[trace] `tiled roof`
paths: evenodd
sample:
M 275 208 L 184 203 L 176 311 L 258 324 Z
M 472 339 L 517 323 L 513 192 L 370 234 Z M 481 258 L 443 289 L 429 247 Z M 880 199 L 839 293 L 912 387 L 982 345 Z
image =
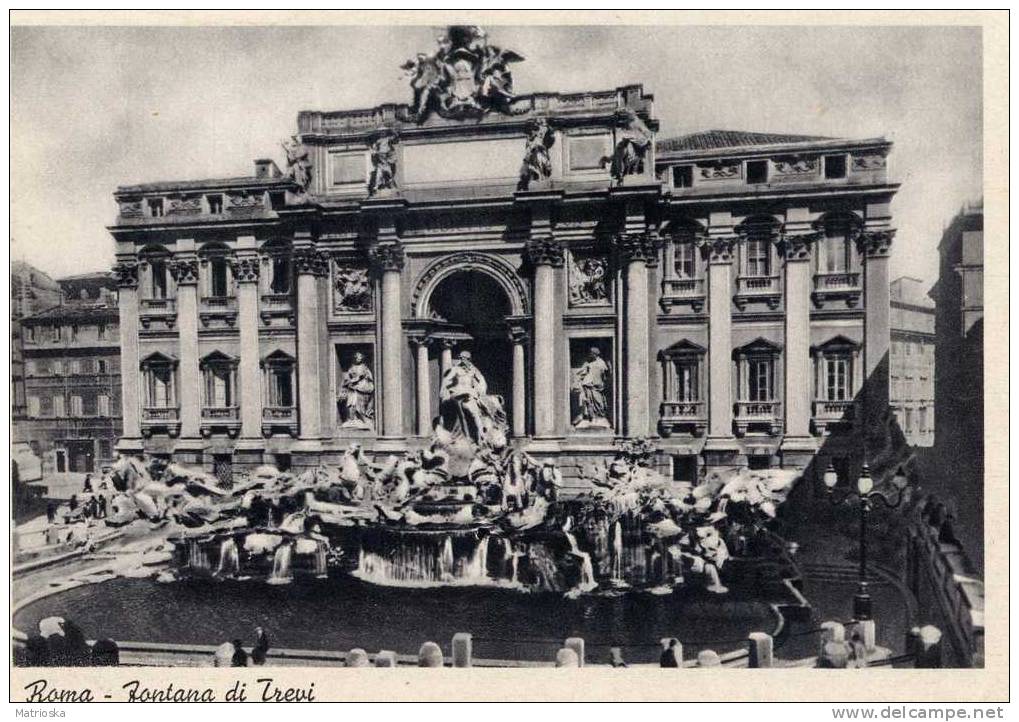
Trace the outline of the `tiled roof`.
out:
M 116 306 L 93 301 L 91 302 L 70 302 L 47 309 L 22 319 L 23 324 L 30 325 L 55 321 L 68 322 L 96 322 L 106 320 L 116 320 L 119 316 L 119 312 Z
M 723 148 L 820 141 L 837 140 L 832 137 L 721 130 L 710 130 L 677 137 L 662 139 L 657 142 L 656 149 L 660 152 L 700 150 Z

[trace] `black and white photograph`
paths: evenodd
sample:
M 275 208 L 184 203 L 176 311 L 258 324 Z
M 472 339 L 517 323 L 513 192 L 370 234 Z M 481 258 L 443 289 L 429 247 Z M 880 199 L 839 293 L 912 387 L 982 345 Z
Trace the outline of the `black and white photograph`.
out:
M 985 403 L 1006 412 L 1007 364 L 985 375 L 985 294 L 996 344 L 1007 338 L 1007 272 L 984 292 L 984 264 L 1007 261 L 1007 229 L 1000 224 L 1008 177 L 994 192 L 1001 233 L 984 243 L 985 155 L 988 25 L 1006 26 L 1008 14 L 972 12 L 953 22 L 919 14 L 787 13 L 768 22 L 711 13 L 557 16 L 467 13 L 249 16 L 239 10 L 175 16 L 140 10 L 110 14 L 13 13 L 10 22 L 10 242 L 11 698 L 21 702 L 222 701 L 236 680 L 249 680 L 247 701 L 345 701 L 344 668 L 371 668 L 376 700 L 390 698 L 384 668 L 520 669 L 540 681 L 596 679 L 585 698 L 607 701 L 633 683 L 645 700 L 753 700 L 737 686 L 772 687 L 760 700 L 847 700 L 826 685 L 882 680 L 859 700 L 910 695 L 911 670 L 1007 670 L 1007 549 L 992 549 L 1007 534 L 1007 416 L 985 465 Z M 1005 688 L 990 683 L 930 691 L 929 700 L 1007 699 Z M 452 676 L 415 670 L 417 690 L 447 684 L 451 701 L 472 695 Z M 565 697 L 519 688 L 491 700 Z M 997 583 L 996 611 L 985 609 L 985 578 Z M 665 674 L 714 680 L 713 693 Z

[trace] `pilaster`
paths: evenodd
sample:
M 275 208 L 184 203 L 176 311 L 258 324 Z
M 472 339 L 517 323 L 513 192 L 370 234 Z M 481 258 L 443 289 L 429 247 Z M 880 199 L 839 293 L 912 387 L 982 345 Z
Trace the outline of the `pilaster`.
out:
M 385 437 L 395 438 L 403 436 L 403 413 L 402 356 L 405 342 L 401 322 L 401 273 L 405 260 L 403 246 L 396 237 L 394 228 L 390 225 L 385 233 L 380 228 L 380 242 L 371 249 L 372 262 L 381 280 L 381 308 L 380 359 L 382 370 L 382 432 Z
M 707 439 L 704 449 L 707 462 L 711 465 L 732 464 L 734 455 L 739 453 L 739 445 L 733 436 L 732 427 L 733 395 L 731 385 L 732 342 L 731 333 L 731 273 L 737 236 L 714 233 L 704 240 L 703 250 L 708 260 L 709 341 L 708 356 L 709 418 Z
M 124 451 L 132 451 L 141 449 L 140 407 L 142 403 L 140 385 L 140 378 L 138 276 L 138 262 L 133 258 L 120 260 L 114 267 L 118 288 L 119 312 L 119 329 L 121 345 L 121 379 L 122 419 L 123 427 L 122 438 L 118 444 L 118 449 Z
M 785 234 L 780 245 L 784 261 L 785 299 L 784 336 L 785 340 L 784 361 L 784 388 L 783 402 L 785 435 L 781 447 L 784 467 L 805 466 L 818 446 L 810 433 L 812 387 L 811 383 L 810 328 L 811 260 L 813 250 L 823 234 L 815 233 Z
M 888 228 L 864 229 L 857 241 L 860 253 L 864 256 L 865 339 L 864 348 L 865 434 L 875 443 L 882 443 L 885 433 L 889 399 L 889 372 L 890 316 L 889 261 L 895 230 Z
M 557 311 L 555 301 L 555 269 L 563 267 L 564 253 L 561 245 L 550 235 L 541 235 L 528 241 L 525 251 L 526 258 L 534 269 L 534 393 L 535 436 L 547 437 L 555 435 L 555 331 L 557 324 Z
M 322 412 L 323 384 L 326 374 L 321 362 L 320 343 L 321 339 L 319 279 L 325 276 L 328 271 L 328 259 L 314 249 L 309 233 L 300 233 L 295 236 L 293 256 L 294 271 L 297 276 L 297 337 L 298 395 L 300 426 L 300 437 L 302 441 L 316 441 L 322 438 Z
M 201 388 L 199 368 L 198 307 L 197 286 L 199 278 L 199 266 L 197 258 L 190 252 L 194 241 L 178 242 L 178 247 L 184 246 L 189 249 L 175 257 L 170 264 L 170 271 L 177 285 L 177 321 L 180 364 L 179 368 L 180 434 L 182 441 L 193 440 L 199 437 L 201 413 Z
M 239 237 L 237 255 L 232 259 L 231 270 L 237 285 L 238 321 L 240 349 L 239 374 L 241 429 L 241 439 L 261 442 L 262 403 L 259 338 L 258 295 L 260 268 L 260 261 L 255 250 L 255 237 Z

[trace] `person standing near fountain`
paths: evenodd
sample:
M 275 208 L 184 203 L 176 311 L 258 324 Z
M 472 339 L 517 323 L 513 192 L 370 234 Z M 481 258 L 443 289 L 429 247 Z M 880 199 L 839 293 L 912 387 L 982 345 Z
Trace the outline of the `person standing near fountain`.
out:
M 667 646 L 663 651 L 660 658 L 660 668 L 678 668 L 679 664 L 676 654 L 677 639 L 670 639 Z
M 241 639 L 235 639 L 232 643 L 235 650 L 231 659 L 231 667 L 248 667 L 249 657 L 247 653 L 243 648 Z
M 256 641 L 251 654 L 252 665 L 261 666 L 265 664 L 268 650 L 270 646 L 268 637 L 263 628 L 259 626 L 255 628 Z
M 349 428 L 370 429 L 373 423 L 374 413 L 373 403 L 375 388 L 373 374 L 365 362 L 362 352 L 354 352 L 352 363 L 345 373 L 341 383 L 340 395 L 339 399 L 344 412 L 344 420 L 342 426 Z

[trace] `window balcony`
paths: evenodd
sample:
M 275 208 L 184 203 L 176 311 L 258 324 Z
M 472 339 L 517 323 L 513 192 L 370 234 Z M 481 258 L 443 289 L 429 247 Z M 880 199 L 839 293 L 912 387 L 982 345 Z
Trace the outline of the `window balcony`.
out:
M 240 415 L 238 406 L 204 406 L 201 411 L 201 432 L 204 437 L 209 437 L 216 431 L 225 431 L 232 438 L 236 437 L 240 429 Z
M 856 414 L 856 403 L 852 400 L 814 400 L 813 405 L 812 421 L 816 435 L 824 435 L 829 433 L 832 426 L 850 426 L 854 423 Z
M 742 437 L 748 433 L 761 432 L 773 435 L 781 435 L 783 427 L 780 402 L 771 400 L 769 401 L 737 401 L 735 405 L 735 415 L 734 424 L 736 435 Z
M 690 305 L 693 312 L 698 313 L 703 310 L 706 296 L 705 279 L 701 278 L 665 278 L 662 283 L 662 295 L 659 303 L 664 312 L 668 313 L 673 306 Z
M 855 308 L 858 304 L 862 295 L 861 276 L 860 272 L 839 272 L 835 273 L 820 273 L 814 275 L 814 289 L 812 295 L 812 300 L 816 308 L 823 308 L 828 301 L 845 301 L 847 308 Z
M 260 296 L 260 316 L 264 325 L 273 325 L 274 319 L 283 319 L 291 326 L 294 322 L 294 310 L 293 293 L 265 293 Z
M 147 438 L 151 437 L 154 432 L 161 432 L 175 438 L 180 432 L 180 416 L 178 407 L 165 407 L 147 406 L 142 408 L 141 421 L 141 432 Z
M 733 300 L 741 312 L 751 303 L 766 303 L 769 309 L 774 310 L 778 308 L 781 297 L 781 280 L 779 276 L 739 276 L 737 280 L 737 290 Z
M 169 329 L 174 327 L 176 320 L 176 301 L 172 298 L 145 298 L 140 301 L 139 321 L 143 329 L 148 329 L 153 326 Z
M 201 299 L 201 307 L 199 313 L 199 318 L 204 328 L 215 327 L 227 327 L 231 328 L 235 326 L 237 317 L 236 300 L 233 296 L 206 296 Z
M 706 403 L 702 401 L 663 401 L 660 406 L 659 417 L 659 429 L 663 436 L 669 436 L 674 433 L 689 433 L 698 437 L 703 435 L 707 427 L 707 412 Z
M 265 406 L 262 412 L 262 432 L 264 437 L 268 438 L 279 432 L 286 433 L 293 437 L 297 436 L 299 429 L 299 424 L 297 408 L 293 406 Z

